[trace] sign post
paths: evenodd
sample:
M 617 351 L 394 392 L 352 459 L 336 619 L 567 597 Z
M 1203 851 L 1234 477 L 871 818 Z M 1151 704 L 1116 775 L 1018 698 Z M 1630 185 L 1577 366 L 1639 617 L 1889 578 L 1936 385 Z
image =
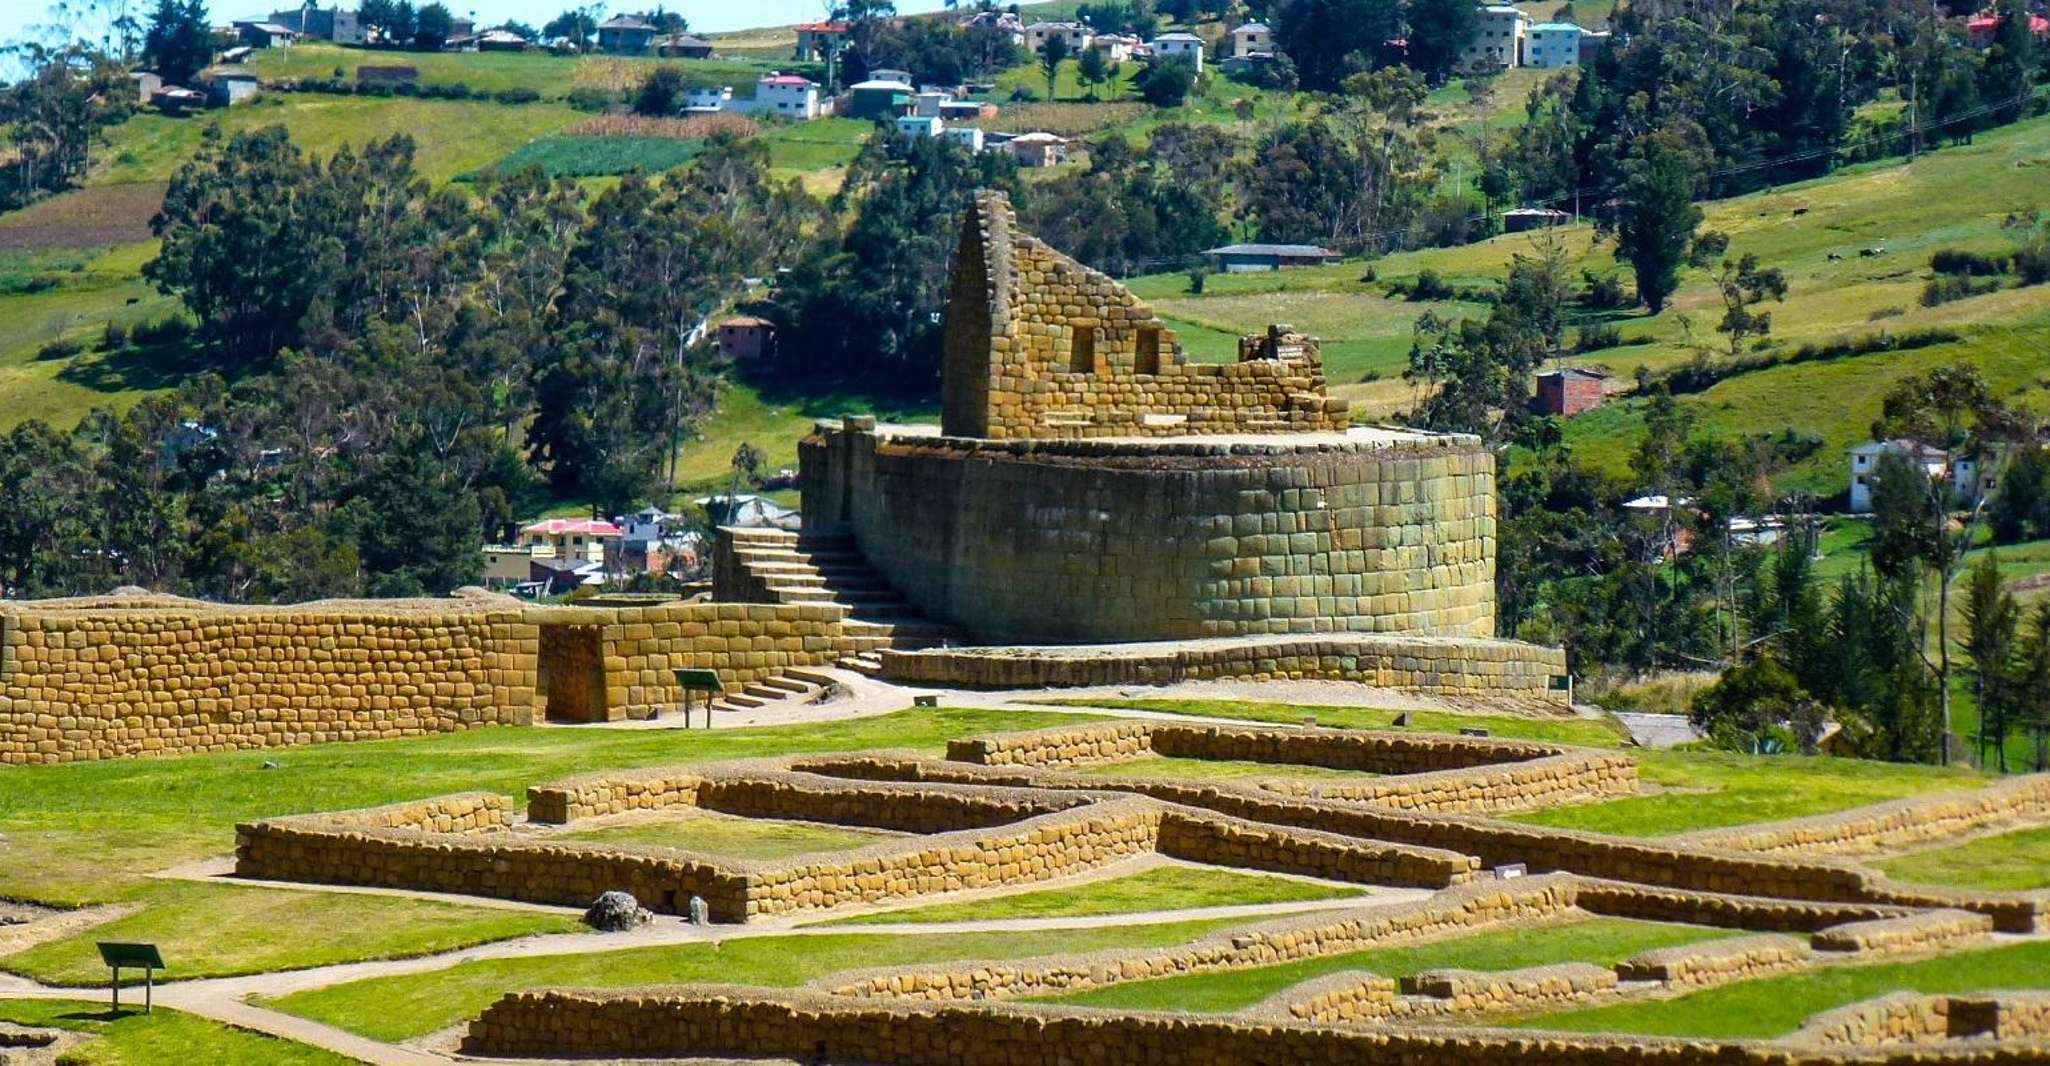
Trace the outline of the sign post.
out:
M 706 715 L 706 728 L 712 728 L 712 703 L 714 698 L 724 690 L 716 671 L 707 669 L 679 669 L 672 670 L 683 693 L 682 707 L 685 729 L 690 727 L 690 698 L 692 692 L 703 692 Z
M 103 961 L 112 970 L 111 987 L 111 1008 L 116 1014 L 120 1010 L 119 987 L 120 973 L 123 968 L 141 968 L 145 970 L 145 1014 L 153 1011 L 153 972 L 166 966 L 155 944 L 138 943 L 101 942 L 97 946 Z

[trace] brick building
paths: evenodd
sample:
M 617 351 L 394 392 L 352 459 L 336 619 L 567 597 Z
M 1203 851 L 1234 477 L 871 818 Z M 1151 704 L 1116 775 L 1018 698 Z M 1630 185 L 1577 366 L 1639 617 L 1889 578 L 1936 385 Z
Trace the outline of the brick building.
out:
M 1606 376 L 1598 372 L 1576 367 L 1567 367 L 1541 373 L 1537 377 L 1536 408 L 1540 414 L 1572 417 L 1598 407 L 1603 403 Z

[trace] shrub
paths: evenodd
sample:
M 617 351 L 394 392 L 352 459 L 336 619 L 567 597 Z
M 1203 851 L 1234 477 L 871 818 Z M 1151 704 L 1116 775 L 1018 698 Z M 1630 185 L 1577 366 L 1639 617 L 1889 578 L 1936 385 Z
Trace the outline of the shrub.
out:
M 1921 299 L 1923 306 L 1932 307 L 1992 292 L 2000 288 L 2002 284 L 1999 278 L 1975 278 L 1968 275 L 1940 274 L 1926 283 Z
M 75 339 L 59 338 L 41 345 L 35 357 L 39 360 L 54 360 L 70 358 L 79 354 L 85 349 L 83 343 Z
M 1205 290 L 1207 279 L 1210 272 L 1206 267 L 1198 266 L 1187 271 L 1188 292 L 1192 294 L 1202 294 Z
M 131 340 L 140 347 L 181 342 L 193 332 L 192 324 L 183 317 L 175 315 L 136 326 L 131 333 Z
M 601 88 L 585 86 L 572 89 L 567 95 L 566 100 L 571 109 L 588 112 L 602 112 L 608 110 L 617 99 L 616 94 Z
M 1898 306 L 1891 306 L 1875 310 L 1868 315 L 1868 321 L 1878 321 L 1890 318 L 1899 317 L 1906 313 L 1906 309 Z
M 1583 270 L 1584 287 L 1580 301 L 1584 307 L 1596 310 L 1614 310 L 1630 306 L 1633 302 L 1624 286 L 1618 273 L 1597 274 L 1590 270 Z
M 2006 256 L 1991 256 L 1980 253 L 1955 249 L 1943 249 L 1933 254 L 1930 261 L 1931 267 L 1937 274 L 1980 277 L 1997 276 L 2007 272 L 2008 261 Z
M 1417 275 L 1410 285 L 1408 291 L 1408 299 L 1415 302 L 1451 300 L 1456 294 L 1454 288 L 1434 269 L 1426 268 Z
M 109 321 L 104 328 L 101 340 L 101 350 L 107 352 L 116 352 L 126 349 L 130 342 L 130 335 L 128 330 L 117 322 Z
M 1021 85 L 1012 90 L 1009 96 L 1010 101 L 1016 103 L 1034 102 L 1040 99 L 1039 94 L 1029 86 Z
M 1624 343 L 1620 329 L 1610 324 L 1602 323 L 1587 323 L 1579 328 L 1574 348 L 1576 352 L 1585 353 L 1617 347 Z
M 2023 286 L 2050 283 L 2050 238 L 2038 238 L 2023 246 L 2015 252 L 2012 259 L 2015 272 Z
M 531 88 L 518 87 L 501 90 L 492 94 L 492 99 L 501 104 L 512 105 L 521 105 L 535 102 L 540 99 L 540 94 Z
M 422 98 L 462 100 L 472 97 L 472 92 L 466 83 L 457 82 L 455 83 L 428 85 L 420 88 L 419 94 Z

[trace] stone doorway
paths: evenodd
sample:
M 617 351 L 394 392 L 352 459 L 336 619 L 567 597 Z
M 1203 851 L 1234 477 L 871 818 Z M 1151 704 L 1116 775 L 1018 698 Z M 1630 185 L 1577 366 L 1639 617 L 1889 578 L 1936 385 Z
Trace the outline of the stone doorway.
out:
M 600 722 L 610 720 L 607 707 L 600 625 L 544 625 L 541 630 L 539 680 L 545 695 L 545 717 L 552 722 Z

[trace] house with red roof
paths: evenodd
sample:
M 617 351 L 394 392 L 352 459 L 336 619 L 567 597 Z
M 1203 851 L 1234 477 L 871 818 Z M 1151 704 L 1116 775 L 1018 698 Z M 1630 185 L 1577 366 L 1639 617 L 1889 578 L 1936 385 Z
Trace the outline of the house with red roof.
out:
M 581 560 L 604 563 L 608 546 L 617 544 L 623 535 L 622 528 L 613 522 L 597 519 L 568 519 L 559 518 L 540 521 L 521 527 L 518 545 L 531 549 L 543 547 L 553 549 L 554 558 Z
M 1966 21 L 1966 30 L 1971 44 L 1974 48 L 1983 49 L 1990 47 L 2003 19 L 1999 14 L 1990 9 L 1973 16 Z M 2050 39 L 2050 19 L 2042 15 L 2032 14 L 2029 19 L 2033 35 L 2039 39 Z
M 796 27 L 797 41 L 793 56 L 795 60 L 808 62 L 824 60 L 844 48 L 849 38 L 850 28 L 846 22 L 827 21 L 800 25 Z

